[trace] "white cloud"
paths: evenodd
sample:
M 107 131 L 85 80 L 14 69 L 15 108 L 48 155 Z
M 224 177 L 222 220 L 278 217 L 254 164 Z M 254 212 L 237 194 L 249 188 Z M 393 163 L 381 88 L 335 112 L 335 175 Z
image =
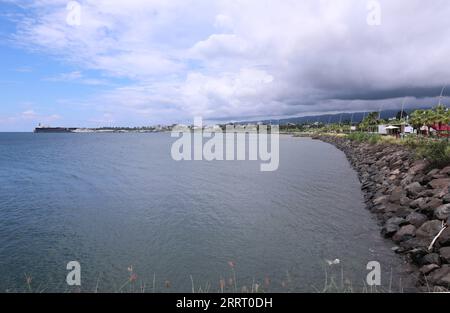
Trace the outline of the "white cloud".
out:
M 18 116 L 12 117 L 12 119 L 16 119 L 29 120 L 43 122 L 52 122 L 60 119 L 61 118 L 58 114 L 46 115 L 40 114 L 31 109 L 32 110 L 27 110 L 23 112 Z
M 430 96 L 431 90 L 447 83 L 450 76 L 450 43 L 446 39 L 450 37 L 450 4 L 446 1 L 425 2 L 416 0 L 381 1 L 383 23 L 377 28 L 366 24 L 367 12 L 365 0 L 308 0 L 304 1 L 288 0 L 221 0 L 217 1 L 185 0 L 82 0 L 82 23 L 78 28 L 65 24 L 66 1 L 41 0 L 28 7 L 33 12 L 19 23 L 16 40 L 26 47 L 55 55 L 86 70 L 98 70 L 107 75 L 132 79 L 133 83 L 97 95 L 93 102 L 110 114 L 137 120 L 152 118 L 168 121 L 181 117 L 201 114 L 213 118 L 227 118 L 290 115 L 309 112 L 361 109 L 378 106 L 380 100 L 397 105 L 392 93 L 408 92 L 415 88 L 430 87 L 422 96 Z M 422 101 L 411 97 L 409 103 L 416 104 Z
M 74 71 L 66 73 L 61 73 L 57 75 L 50 77 L 44 78 L 45 81 L 58 82 L 73 82 L 88 85 L 108 85 L 109 83 L 108 81 L 103 79 L 91 78 L 85 77 L 85 75 L 80 71 Z
M 49 115 L 37 113 L 34 109 L 29 109 L 17 114 L 9 116 L 4 116 L 0 115 L 0 122 L 3 131 L 15 131 L 29 128 L 25 125 L 29 125 L 31 124 L 36 126 L 40 123 L 48 125 L 57 121 L 63 118 L 57 114 L 49 114 Z

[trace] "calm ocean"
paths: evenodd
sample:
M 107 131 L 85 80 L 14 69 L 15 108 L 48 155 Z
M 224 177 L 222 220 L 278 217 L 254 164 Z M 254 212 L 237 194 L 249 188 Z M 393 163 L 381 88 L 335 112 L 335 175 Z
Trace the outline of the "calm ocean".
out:
M 221 278 L 228 284 L 233 275 L 228 261 L 233 261 L 238 290 L 257 281 L 265 291 L 314 291 L 324 288 L 325 270 L 329 277 L 336 273 L 337 283 L 341 284 L 341 272 L 357 288 L 363 286 L 368 271 L 365 267 L 369 261 L 380 261 L 382 268 L 382 284 L 387 289 L 393 270 L 393 286 L 398 287 L 401 261 L 391 250 L 390 243 L 381 238 L 376 220 L 365 208 L 357 176 L 348 163 L 343 153 L 332 146 L 318 141 L 280 136 L 280 168 L 274 172 L 259 172 L 260 162 L 248 161 L 173 161 L 169 152 L 175 139 L 164 133 L 146 134 L 58 134 L 0 133 L 0 291 L 27 291 L 26 277 L 32 277 L 31 288 L 36 291 L 63 291 L 72 290 L 66 283 L 66 264 L 73 259 L 81 263 L 82 291 L 111 291 L 138 291 L 145 283 L 145 290 L 162 292 L 191 291 L 191 275 L 196 288 L 218 291 Z M 127 285 L 132 265 L 137 280 Z M 324 261 L 340 259 L 340 264 L 330 267 Z

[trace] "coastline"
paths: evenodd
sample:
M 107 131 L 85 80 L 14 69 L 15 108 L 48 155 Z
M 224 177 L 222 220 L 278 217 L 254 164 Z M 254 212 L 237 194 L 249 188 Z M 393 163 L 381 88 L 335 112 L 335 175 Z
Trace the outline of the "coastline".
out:
M 450 217 L 450 166 L 442 169 L 432 168 L 426 160 L 415 160 L 413 151 L 407 147 L 390 144 L 374 144 L 354 142 L 346 138 L 334 136 L 320 135 L 313 138 L 333 145 L 340 150 L 344 152 L 351 166 L 357 171 L 366 203 L 366 208 L 372 213 L 376 215 L 381 227 L 381 235 L 395 242 L 394 251 L 405 259 L 410 268 L 408 272 L 412 275 L 418 289 L 425 292 L 433 291 L 440 292 L 446 292 L 450 290 L 450 226 L 444 229 L 443 225 Z

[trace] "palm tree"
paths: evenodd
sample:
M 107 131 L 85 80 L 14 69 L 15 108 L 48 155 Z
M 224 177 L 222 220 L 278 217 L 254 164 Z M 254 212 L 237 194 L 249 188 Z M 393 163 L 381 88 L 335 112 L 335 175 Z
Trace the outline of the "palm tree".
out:
M 450 121 L 449 111 L 448 108 L 443 105 L 440 104 L 434 108 L 435 120 L 435 124 L 436 122 L 439 126 L 440 129 L 443 125 L 448 125 L 448 124 Z
M 424 113 L 424 123 L 427 127 L 428 131 L 428 135 L 431 135 L 430 130 L 431 126 L 435 124 L 438 119 L 438 115 L 436 113 L 433 109 L 429 110 L 425 110 Z
M 363 120 L 360 125 L 360 128 L 363 129 L 368 130 L 368 129 L 378 125 L 379 123 L 379 112 L 371 112 L 373 113 L 369 113 Z
M 409 120 L 414 129 L 416 129 L 418 135 L 422 125 L 423 127 L 425 123 L 424 112 L 426 111 L 422 110 L 415 110 L 415 111 L 411 113 L 410 120 Z
M 439 105 L 434 108 L 436 122 L 440 124 L 447 124 L 448 122 L 448 109 L 443 105 Z

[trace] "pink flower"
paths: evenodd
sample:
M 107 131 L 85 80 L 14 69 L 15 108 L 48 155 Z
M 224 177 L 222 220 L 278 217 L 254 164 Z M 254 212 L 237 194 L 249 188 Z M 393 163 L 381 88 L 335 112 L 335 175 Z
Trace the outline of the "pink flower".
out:
M 235 263 L 232 261 L 228 261 L 228 265 L 232 268 L 236 267 L 235 266 Z
M 136 281 L 138 277 L 137 274 L 133 273 L 130 275 L 129 281 L 130 279 L 130 282 L 135 282 Z
M 220 279 L 219 284 L 220 284 L 220 288 L 222 291 L 225 287 L 226 283 L 224 279 L 222 279 L 224 278 Z

